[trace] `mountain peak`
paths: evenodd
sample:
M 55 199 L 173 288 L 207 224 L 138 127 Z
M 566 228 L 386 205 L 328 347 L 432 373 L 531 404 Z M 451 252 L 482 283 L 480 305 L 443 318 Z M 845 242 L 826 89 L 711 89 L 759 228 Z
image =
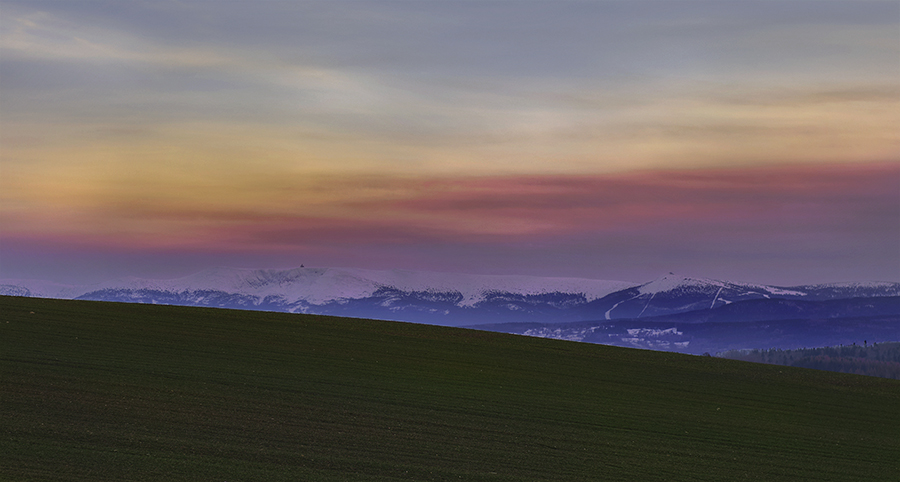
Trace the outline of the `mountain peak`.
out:
M 724 282 L 709 279 L 685 277 L 670 272 L 652 281 L 639 286 L 639 290 L 641 294 L 651 294 L 670 291 L 687 288 L 714 287 L 718 288 L 724 286 Z

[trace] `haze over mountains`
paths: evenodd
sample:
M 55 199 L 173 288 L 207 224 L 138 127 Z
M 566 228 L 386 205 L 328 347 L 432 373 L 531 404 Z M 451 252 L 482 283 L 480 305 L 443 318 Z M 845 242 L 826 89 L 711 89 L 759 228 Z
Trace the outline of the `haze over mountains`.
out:
M 803 347 L 856 342 L 900 340 L 900 282 L 843 283 L 785 287 L 682 277 L 671 273 L 644 284 L 604 280 L 376 270 L 301 267 L 287 270 L 265 270 L 217 268 L 172 280 L 118 279 L 94 285 L 65 285 L 36 280 L 0 280 L 0 294 L 4 295 L 216 307 L 321 314 L 470 327 L 530 335 L 618 345 L 696 353 L 740 348 Z

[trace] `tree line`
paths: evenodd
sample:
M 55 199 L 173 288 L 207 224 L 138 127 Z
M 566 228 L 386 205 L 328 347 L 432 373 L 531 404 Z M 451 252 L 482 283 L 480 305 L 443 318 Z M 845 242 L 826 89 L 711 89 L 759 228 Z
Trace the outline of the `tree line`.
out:
M 870 344 L 865 340 L 863 345 L 854 344 L 845 346 L 784 350 L 775 348 L 764 350 L 731 350 L 717 354 L 717 356 L 730 359 L 788 366 L 792 366 L 839 372 L 881 377 L 900 380 L 900 342 L 874 343 Z

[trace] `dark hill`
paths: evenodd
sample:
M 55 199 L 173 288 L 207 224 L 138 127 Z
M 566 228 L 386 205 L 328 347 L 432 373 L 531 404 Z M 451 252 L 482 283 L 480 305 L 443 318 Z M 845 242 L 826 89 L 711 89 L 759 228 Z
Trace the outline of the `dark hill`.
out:
M 817 481 L 888 480 L 895 477 L 900 446 L 900 381 L 852 375 L 435 326 L 290 314 L 147 305 L 0 297 L 0 454 L 0 480 L 269 480 L 555 480 L 800 480 Z

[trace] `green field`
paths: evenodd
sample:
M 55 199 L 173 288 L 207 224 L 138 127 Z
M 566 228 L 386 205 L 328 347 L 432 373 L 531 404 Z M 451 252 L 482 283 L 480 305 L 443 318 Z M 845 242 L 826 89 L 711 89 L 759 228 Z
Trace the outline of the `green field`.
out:
M 259 481 L 346 480 L 743 480 L 874 481 L 897 480 L 900 463 L 900 381 L 803 369 L 424 325 L 274 313 L 144 305 L 0 297 L 0 480 Z

